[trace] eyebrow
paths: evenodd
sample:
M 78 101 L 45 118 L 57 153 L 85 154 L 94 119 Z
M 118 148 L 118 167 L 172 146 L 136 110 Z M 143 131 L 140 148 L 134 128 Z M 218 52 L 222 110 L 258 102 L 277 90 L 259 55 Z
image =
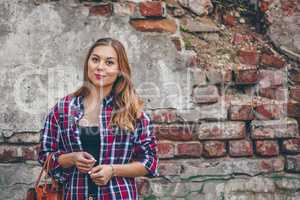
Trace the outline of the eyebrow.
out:
M 106 59 L 117 59 L 114 57 L 106 57 Z M 100 58 L 102 58 L 100 56 L 96 54 L 92 54 L 92 55 L 97 57 Z

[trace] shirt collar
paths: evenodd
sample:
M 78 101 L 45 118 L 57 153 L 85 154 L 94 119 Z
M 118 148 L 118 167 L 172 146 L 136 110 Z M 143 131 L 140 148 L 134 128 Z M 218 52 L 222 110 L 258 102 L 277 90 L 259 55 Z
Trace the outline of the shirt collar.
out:
M 109 105 L 113 102 L 114 95 L 114 91 L 112 90 L 111 90 L 108 95 L 104 98 L 103 98 L 102 102 L 104 106 Z M 81 108 L 83 108 L 83 97 L 85 96 L 81 95 L 79 97 L 79 103 Z

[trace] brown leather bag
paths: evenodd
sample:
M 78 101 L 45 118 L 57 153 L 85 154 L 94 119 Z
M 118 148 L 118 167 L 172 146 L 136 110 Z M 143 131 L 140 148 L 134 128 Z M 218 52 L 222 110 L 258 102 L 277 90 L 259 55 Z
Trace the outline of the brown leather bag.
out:
M 35 184 L 35 188 L 29 188 L 27 191 L 26 200 L 63 200 L 63 191 L 61 186 L 57 182 L 54 178 L 51 178 L 51 183 L 48 183 L 49 176 L 48 173 L 50 169 L 50 161 L 53 153 L 50 153 L 47 158 L 39 175 Z M 45 173 L 45 177 L 44 175 L 45 183 L 40 185 L 39 184 L 40 180 L 43 174 L 44 171 Z

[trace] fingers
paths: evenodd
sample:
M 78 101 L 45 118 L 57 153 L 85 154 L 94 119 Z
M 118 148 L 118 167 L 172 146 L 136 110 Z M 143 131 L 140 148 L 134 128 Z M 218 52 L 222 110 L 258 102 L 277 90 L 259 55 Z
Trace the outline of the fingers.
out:
M 89 160 L 95 160 L 93 156 L 87 152 L 83 152 L 83 157 Z
M 102 166 L 100 165 L 96 165 L 98 166 L 93 167 L 90 172 L 91 172 L 91 174 L 99 172 L 102 168 Z

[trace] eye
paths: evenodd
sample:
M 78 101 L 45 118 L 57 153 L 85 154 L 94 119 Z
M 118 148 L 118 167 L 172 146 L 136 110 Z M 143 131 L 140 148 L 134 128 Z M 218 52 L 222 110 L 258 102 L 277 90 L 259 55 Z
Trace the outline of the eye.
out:
M 93 62 L 97 62 L 99 60 L 97 58 L 93 57 L 92 60 Z
M 115 63 L 111 61 L 107 61 L 107 63 L 106 61 L 107 65 L 111 65 Z

